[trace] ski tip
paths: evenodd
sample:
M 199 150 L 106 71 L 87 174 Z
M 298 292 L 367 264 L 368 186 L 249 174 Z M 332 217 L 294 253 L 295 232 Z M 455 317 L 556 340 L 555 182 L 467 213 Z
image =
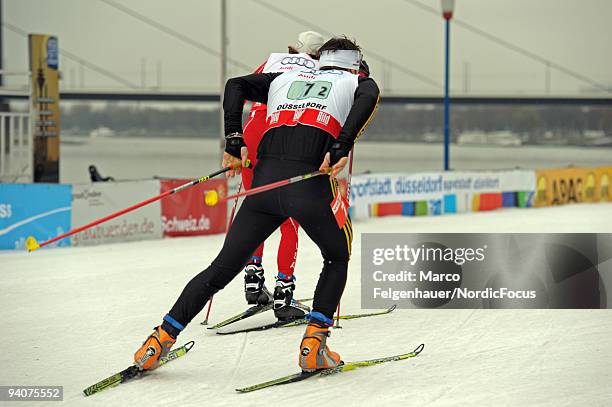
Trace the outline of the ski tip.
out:
M 421 344 L 412 352 L 416 355 L 420 354 L 424 349 L 425 345 L 423 344 Z
M 393 304 L 388 310 L 390 312 L 394 311 L 397 307 L 397 304 Z
M 192 341 L 187 342 L 184 346 L 187 352 L 189 352 L 193 347 L 195 343 L 196 342 L 192 340 Z

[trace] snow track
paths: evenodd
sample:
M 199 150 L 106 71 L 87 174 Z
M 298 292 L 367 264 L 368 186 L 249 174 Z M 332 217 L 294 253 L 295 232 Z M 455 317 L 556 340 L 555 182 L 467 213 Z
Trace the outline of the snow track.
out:
M 186 357 L 136 381 L 84 399 L 81 392 L 85 387 L 129 365 L 133 352 L 171 306 L 187 281 L 210 262 L 222 244 L 223 236 L 213 236 L 129 243 L 94 247 L 42 250 L 32 253 L 0 252 L 0 301 L 3 351 L 0 357 L 0 385 L 64 385 L 64 402 L 50 405 L 151 406 L 242 406 L 278 402 L 281 391 L 283 404 L 305 405 L 315 398 L 345 405 L 378 405 L 451 406 L 455 405 L 562 406 L 587 405 L 591 407 L 612 405 L 612 314 L 607 310 L 397 310 L 389 315 L 342 322 L 344 329 L 333 330 L 330 345 L 347 360 L 365 359 L 410 351 L 420 343 L 426 343 L 425 351 L 416 358 L 249 394 L 237 394 L 232 390 L 297 371 L 297 349 L 304 328 L 289 328 L 220 337 L 200 325 L 205 309 L 178 339 L 179 344 L 194 339 L 196 345 Z M 486 213 L 438 217 L 371 219 L 355 224 L 356 233 L 370 232 L 612 232 L 612 205 L 600 204 L 524 210 L 504 210 Z M 296 271 L 299 298 L 312 295 L 321 264 L 317 247 L 302 233 Z M 215 297 L 210 322 L 217 322 L 244 309 L 241 278 L 236 279 Z M 344 313 L 360 312 L 360 238 L 356 235 L 347 286 L 341 306 Z M 266 247 L 265 264 L 273 275 L 278 235 Z M 259 321 L 271 316 L 261 315 Z

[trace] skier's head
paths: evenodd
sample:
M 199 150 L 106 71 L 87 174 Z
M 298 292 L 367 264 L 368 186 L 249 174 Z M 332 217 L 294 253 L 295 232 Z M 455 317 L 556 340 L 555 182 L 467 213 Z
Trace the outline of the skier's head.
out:
M 314 31 L 306 31 L 299 34 L 295 45 L 288 45 L 288 51 L 290 54 L 305 53 L 309 55 L 314 58 L 317 56 L 319 48 L 323 45 L 324 41 L 324 37 L 319 33 Z
M 319 58 L 321 69 L 342 69 L 357 74 L 359 71 L 362 58 L 361 50 L 354 40 L 350 40 L 345 36 L 341 37 L 335 37 L 329 40 L 319 48 Z

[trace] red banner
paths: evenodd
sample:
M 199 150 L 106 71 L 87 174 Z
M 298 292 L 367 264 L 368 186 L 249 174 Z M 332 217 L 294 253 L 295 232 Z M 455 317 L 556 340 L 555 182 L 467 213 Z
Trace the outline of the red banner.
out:
M 220 198 L 227 196 L 227 179 L 213 179 L 176 193 L 162 200 L 162 226 L 164 236 L 189 236 L 224 233 L 226 229 L 227 217 L 227 202 L 210 207 L 205 204 L 204 197 L 206 191 L 216 190 Z M 161 180 L 161 193 L 168 191 L 185 183 L 190 180 Z

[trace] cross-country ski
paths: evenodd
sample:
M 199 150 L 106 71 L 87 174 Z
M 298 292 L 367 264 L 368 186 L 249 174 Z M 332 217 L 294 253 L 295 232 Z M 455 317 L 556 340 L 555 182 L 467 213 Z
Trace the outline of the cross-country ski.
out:
M 246 393 L 274 386 L 298 382 L 319 376 L 319 377 L 332 375 L 338 373 L 354 370 L 359 368 L 368 367 L 389 362 L 402 360 L 414 357 L 420 354 L 424 348 L 424 344 L 420 344 L 414 351 L 408 353 L 392 356 L 353 362 L 343 362 L 338 366 L 330 368 L 317 370 L 310 372 L 301 372 L 242 388 L 235 389 L 237 392 Z
M 84 396 L 91 396 L 91 395 L 134 379 L 141 376 L 144 376 L 147 372 L 134 365 L 133 365 L 113 375 L 90 386 L 83 390 Z M 190 341 L 179 347 L 173 349 L 164 357 L 160 360 L 159 367 L 160 367 L 187 354 L 194 345 L 194 341 Z
M 293 320 L 285 321 L 280 320 L 272 323 L 246 328 L 230 331 L 217 331 L 216 333 L 220 335 L 227 335 L 250 332 L 263 331 L 275 328 L 282 328 L 293 327 L 307 324 L 308 323 L 307 319 L 302 318 Z M 369 317 L 389 314 L 396 308 L 396 304 L 386 310 L 377 312 L 355 314 L 339 315 L 334 318 L 344 320 L 364 318 Z

